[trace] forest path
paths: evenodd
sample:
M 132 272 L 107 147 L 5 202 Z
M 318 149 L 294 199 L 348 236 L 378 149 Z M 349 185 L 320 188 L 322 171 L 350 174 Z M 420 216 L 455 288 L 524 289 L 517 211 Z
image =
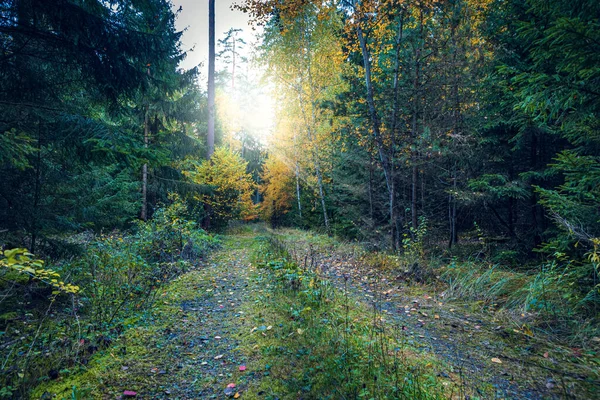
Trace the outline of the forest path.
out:
M 171 362 L 177 362 L 178 372 L 175 377 L 169 378 L 166 386 L 154 390 L 147 398 L 212 399 L 239 396 L 253 378 L 253 372 L 245 372 L 245 360 L 238 348 L 245 318 L 241 309 L 242 304 L 252 298 L 251 293 L 257 290 L 256 281 L 251 278 L 254 268 L 250 266 L 249 258 L 255 239 L 254 235 L 233 235 L 224 237 L 223 247 L 210 256 L 203 264 L 201 268 L 182 277 L 178 280 L 188 288 L 183 293 L 191 291 L 197 293 L 191 298 L 184 295 L 179 303 L 181 320 L 166 332 L 171 340 L 177 340 L 180 344 L 170 356 Z
M 249 399 L 302 398 L 283 383 L 287 379 L 285 365 L 299 363 L 298 352 L 276 352 L 269 357 L 269 351 L 290 345 L 287 330 L 304 327 L 286 317 L 289 310 L 278 316 L 266 308 L 273 304 L 268 300 L 274 293 L 272 271 L 252 265 L 255 252 L 260 250 L 259 232 L 249 232 L 244 235 L 228 235 L 223 238 L 223 247 L 159 291 L 152 310 L 131 318 L 131 327 L 105 349 L 98 351 L 83 370 L 41 388 L 44 395 L 34 398 L 161 399 L 215 399 L 234 398 Z M 405 335 L 406 350 L 418 357 L 437 360 L 431 368 L 442 383 L 450 381 L 462 390 L 451 398 L 498 399 L 597 398 L 597 387 L 583 384 L 582 379 L 597 380 L 597 373 L 574 360 L 572 350 L 529 337 L 494 319 L 494 314 L 468 312 L 468 304 L 447 303 L 433 288 L 396 280 L 397 271 L 377 269 L 364 262 L 351 247 L 321 236 L 295 230 L 275 231 L 276 236 L 285 243 L 300 265 L 310 264 L 309 268 L 320 270 L 321 277 L 331 281 L 339 293 L 347 292 L 358 310 L 371 309 L 376 317 L 385 320 L 387 331 L 395 329 Z M 308 379 L 317 379 L 316 371 L 299 371 Z M 277 362 L 269 376 L 267 363 Z M 279 375 L 279 385 L 274 379 Z
M 39 388 L 32 398 L 83 399 L 221 399 L 240 395 L 254 377 L 254 372 L 244 370 L 245 361 L 242 352 L 238 350 L 240 336 L 251 329 L 245 326 L 245 318 L 241 307 L 252 298 L 251 293 L 258 289 L 256 281 L 251 278 L 254 268 L 248 265 L 256 235 L 225 235 L 222 247 L 214 252 L 205 260 L 199 260 L 196 266 L 158 291 L 153 305 L 149 311 L 134 315 L 124 323 L 126 330 L 106 348 L 96 352 L 87 365 L 79 371 L 74 371 L 63 379 L 51 381 Z
M 340 290 L 347 290 L 355 301 L 368 305 L 385 321 L 390 329 L 402 329 L 407 334 L 407 345 L 435 354 L 448 373 L 440 372 L 443 377 L 458 377 L 457 385 L 466 389 L 460 398 L 531 399 L 587 399 L 598 398 L 600 391 L 600 373 L 592 364 L 582 358 L 580 349 L 572 348 L 537 337 L 530 336 L 519 317 L 498 311 L 486 311 L 473 301 L 446 300 L 442 289 L 405 280 L 405 276 L 397 270 L 371 265 L 365 261 L 356 246 L 342 244 L 320 235 L 294 230 L 282 230 L 278 235 L 298 263 L 317 270 L 324 279 L 328 279 Z

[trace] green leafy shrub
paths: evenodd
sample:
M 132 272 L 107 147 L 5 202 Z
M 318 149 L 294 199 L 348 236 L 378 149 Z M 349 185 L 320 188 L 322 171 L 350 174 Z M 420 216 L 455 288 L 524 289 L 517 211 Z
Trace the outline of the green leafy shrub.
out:
M 153 306 L 157 292 L 168 282 L 194 266 L 197 260 L 219 244 L 219 240 L 197 227 L 196 223 L 187 219 L 187 206 L 174 194 L 170 199 L 171 203 L 156 210 L 154 219 L 137 224 L 135 232 L 126 234 L 115 231 L 109 234 L 87 237 L 81 257 L 55 263 L 52 269 L 44 267 L 42 262 L 23 249 L 5 251 L 0 256 L 0 273 L 5 280 L 11 278 L 10 282 L 0 285 L 3 296 L 0 302 L 0 339 L 5 345 L 0 350 L 0 357 L 8 367 L 0 375 L 0 398 L 26 398 L 31 388 L 45 380 L 54 379 L 82 368 L 96 352 L 107 346 L 130 327 L 135 325 L 139 315 Z
M 199 227 L 197 223 L 189 218 L 187 205 L 183 203 L 177 194 L 169 194 L 170 205 L 161 207 L 155 211 L 152 220 L 145 222 L 139 222 L 132 243 L 135 247 L 135 252 L 146 255 L 149 260 L 157 262 L 172 262 L 177 259 L 190 260 L 203 256 L 209 250 L 219 244 L 218 240 Z

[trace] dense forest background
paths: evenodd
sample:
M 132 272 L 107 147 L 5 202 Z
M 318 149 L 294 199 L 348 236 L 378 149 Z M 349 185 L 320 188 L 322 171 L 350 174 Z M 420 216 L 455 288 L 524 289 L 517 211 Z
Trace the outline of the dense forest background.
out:
M 2 293 L 0 322 L 7 350 L 22 331 L 36 338 L 5 357 L 12 369 L 3 372 L 1 395 L 24 394 L 46 370 L 28 371 L 31 358 L 43 359 L 44 347 L 82 330 L 68 319 L 84 310 L 88 332 L 97 332 L 97 342 L 119 332 L 129 310 L 150 305 L 157 286 L 184 270 L 219 242 L 210 232 L 220 232 L 235 221 L 265 220 L 276 227 L 291 226 L 316 230 L 405 258 L 405 273 L 421 283 L 439 274 L 433 269 L 444 265 L 447 280 L 464 279 L 465 297 L 496 291 L 497 301 L 543 315 L 544 329 L 588 338 L 596 334 L 600 291 L 600 3 L 592 0 L 246 0 L 236 5 L 263 29 L 260 46 L 251 53 L 234 28 L 222 35 L 217 54 L 223 66 L 217 74 L 217 150 L 207 159 L 207 95 L 196 69 L 185 71 L 177 66 L 186 55 L 174 24 L 177 13 L 168 0 L 5 0 L 0 3 L 0 230 Z M 251 61 L 266 70 L 261 82 L 272 90 L 276 105 L 276 123 L 270 137 L 251 121 L 262 84 L 249 71 Z M 53 305 L 62 304 L 64 322 L 48 321 L 47 297 Z
M 314 1 L 249 1 L 243 6 L 265 30 L 261 56 L 279 96 L 279 122 L 263 175 L 263 213 L 277 222 L 315 228 L 402 253 L 415 242 L 425 241 L 429 254 L 481 258 L 519 270 L 534 272 L 548 267 L 562 284 L 579 288 L 579 294 L 563 293 L 565 299 L 595 312 L 599 298 L 597 262 L 599 207 L 598 118 L 600 71 L 598 40 L 599 5 L 591 1 L 387 1 Z

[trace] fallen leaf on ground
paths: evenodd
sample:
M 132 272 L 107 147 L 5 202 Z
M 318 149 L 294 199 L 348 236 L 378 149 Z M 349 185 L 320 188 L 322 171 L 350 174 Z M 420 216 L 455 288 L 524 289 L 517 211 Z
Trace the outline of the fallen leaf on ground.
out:
M 218 355 L 213 358 L 216 360 L 220 359 L 225 355 L 222 354 L 220 355 Z
M 502 364 L 502 361 L 498 358 L 492 358 L 491 361 L 495 363 Z

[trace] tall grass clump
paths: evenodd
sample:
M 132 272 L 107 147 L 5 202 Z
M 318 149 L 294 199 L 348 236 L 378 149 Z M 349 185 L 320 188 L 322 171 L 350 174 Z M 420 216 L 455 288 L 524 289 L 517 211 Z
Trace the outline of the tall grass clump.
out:
M 590 291 L 589 280 L 589 269 L 564 258 L 543 263 L 536 268 L 528 268 L 524 270 L 515 270 L 505 266 L 471 261 L 463 262 L 453 261 L 436 272 L 447 285 L 444 294 L 446 298 L 478 301 L 482 307 L 491 306 L 519 314 L 526 313 L 531 316 L 533 327 L 537 327 L 548 333 L 559 336 L 568 341 L 585 336 L 590 337 L 598 334 L 598 327 L 592 332 L 582 332 L 582 329 L 588 330 L 597 324 L 598 315 L 597 310 L 600 298 L 596 289 Z

